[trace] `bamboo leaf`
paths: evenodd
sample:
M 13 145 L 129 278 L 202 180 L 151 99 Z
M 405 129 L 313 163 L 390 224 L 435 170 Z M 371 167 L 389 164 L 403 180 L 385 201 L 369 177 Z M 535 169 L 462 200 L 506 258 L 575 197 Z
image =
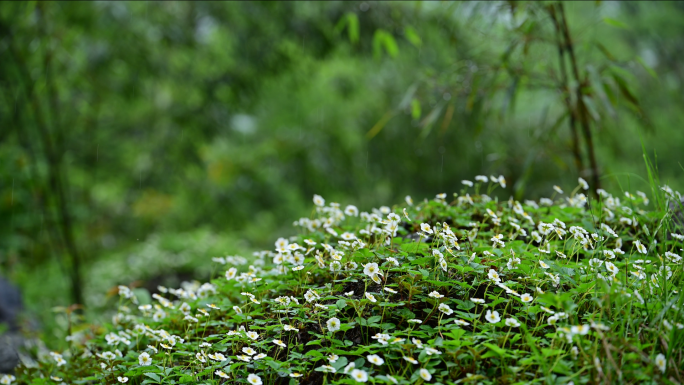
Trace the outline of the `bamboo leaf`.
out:
M 351 43 L 357 43 L 359 40 L 360 32 L 359 21 L 358 17 L 355 13 L 347 13 L 348 27 L 348 33 L 349 39 Z
M 421 39 L 416 32 L 411 26 L 407 26 L 404 30 L 404 34 L 405 34 L 407 40 L 413 45 L 418 48 L 422 45 L 422 41 Z
M 625 29 L 629 29 L 629 26 L 623 22 L 622 22 L 618 20 L 606 17 L 604 17 L 603 20 L 606 24 L 617 28 Z
M 418 120 L 421 116 L 421 105 L 419 100 L 415 98 L 414 98 L 411 103 L 411 108 L 412 118 Z

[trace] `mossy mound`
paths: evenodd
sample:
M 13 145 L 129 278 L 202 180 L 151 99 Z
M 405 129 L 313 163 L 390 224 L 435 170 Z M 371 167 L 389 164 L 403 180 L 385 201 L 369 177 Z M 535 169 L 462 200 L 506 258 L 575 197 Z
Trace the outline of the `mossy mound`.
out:
M 40 357 L 33 367 L 19 367 L 16 382 L 39 384 L 61 381 L 72 384 L 129 383 L 135 384 L 218 383 L 283 384 L 353 384 L 359 382 L 396 384 L 519 383 L 682 383 L 684 331 L 682 284 L 682 250 L 684 238 L 673 226 L 667 200 L 675 201 L 678 194 L 666 189 L 656 191 L 659 209 L 651 211 L 646 194 L 638 193 L 621 199 L 599 190 L 600 200 L 583 195 L 584 181 L 569 195 L 556 186 L 552 196 L 538 202 L 490 199 L 493 188 L 506 185 L 503 178 L 478 177 L 457 194 L 414 203 L 408 196 L 405 204 L 360 213 L 355 206 L 326 205 L 324 199 L 315 195 L 312 216 L 294 222 L 300 235 L 275 241 L 275 249 L 256 253 L 252 258 L 233 257 L 213 258 L 222 273 L 210 282 L 173 289 L 160 288 L 148 304 L 129 287 L 120 287 L 120 305 L 112 323 L 72 334 L 69 350 Z

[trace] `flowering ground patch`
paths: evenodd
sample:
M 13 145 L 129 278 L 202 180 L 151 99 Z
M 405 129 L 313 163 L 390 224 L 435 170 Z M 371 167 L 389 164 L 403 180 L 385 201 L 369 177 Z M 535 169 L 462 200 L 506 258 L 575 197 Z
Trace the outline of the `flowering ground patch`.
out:
M 368 382 L 384 384 L 533 383 L 684 383 L 682 267 L 683 234 L 672 222 L 669 201 L 679 201 L 680 195 L 664 186 L 664 209 L 649 211 L 649 199 L 642 193 L 619 198 L 599 189 L 600 199 L 594 200 L 581 193 L 589 188 L 583 180 L 569 195 L 555 185 L 551 196 L 537 201 L 499 201 L 489 197 L 493 189 L 506 186 L 503 178 L 478 176 L 475 183 L 463 181 L 464 189 L 450 197 L 444 194 L 416 203 L 408 196 L 405 204 L 362 212 L 352 205 L 344 207 L 315 195 L 312 215 L 294 222 L 300 235 L 275 240 L 274 249 L 256 253 L 252 259 L 232 256 L 212 259 L 223 273 L 205 284 L 159 289 L 151 303 L 143 303 L 129 287 L 119 286 L 120 304 L 111 324 L 72 334 L 69 349 L 41 357 L 36 365 L 19 367 L 16 377 L 0 377 L 0 383 L 145 384 L 351 384 Z

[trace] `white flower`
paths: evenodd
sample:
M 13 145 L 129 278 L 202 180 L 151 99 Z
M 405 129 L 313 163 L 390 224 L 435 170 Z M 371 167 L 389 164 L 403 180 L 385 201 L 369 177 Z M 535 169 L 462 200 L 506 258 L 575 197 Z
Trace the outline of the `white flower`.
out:
M 283 341 L 278 339 L 274 339 L 272 342 L 277 345 L 285 349 L 286 345 Z M 243 350 L 244 352 L 244 349 Z
M 580 177 L 579 179 L 578 177 L 578 181 L 580 185 L 584 190 L 588 190 L 589 188 L 588 184 L 584 179 Z
M 384 290 L 390 293 L 395 294 L 398 292 L 388 287 L 385 287 Z
M 501 319 L 498 312 L 496 311 L 492 312 L 491 310 L 487 310 L 487 312 L 485 317 L 489 323 L 496 323 L 500 321 Z
M 466 321 L 459 319 L 457 319 L 453 322 L 459 325 L 464 326 L 470 325 L 471 324 Z
M 237 273 L 237 269 L 234 267 L 226 271 L 225 276 L 227 280 L 231 280 L 231 279 L 235 278 L 235 277 Z
M 336 373 L 336 369 L 333 367 L 329 365 L 323 365 L 318 369 L 322 369 L 323 372 L 334 373 Z
M 229 379 L 229 376 L 224 372 L 220 370 L 216 370 L 215 373 L 217 375 L 220 377 L 227 379 Z
M 425 223 L 421 223 L 420 228 L 421 226 L 421 231 L 425 232 L 427 234 L 432 234 L 433 232 L 429 224 Z
M 348 205 L 345 209 L 344 212 L 346 215 L 353 216 L 358 216 L 358 212 L 359 214 L 357 207 L 352 205 Z
M 375 365 L 382 365 L 384 362 L 384 360 L 380 357 L 377 355 L 368 355 L 367 358 L 369 362 Z
M 469 186 L 467 187 L 471 187 L 473 186 L 473 182 L 468 180 L 463 180 L 460 182 L 464 185 Z
M 438 310 L 442 312 L 447 315 L 451 315 L 453 312 L 453 310 L 446 304 L 443 303 L 439 305 Z
M 665 373 L 666 369 L 666 360 L 665 356 L 661 353 L 657 355 L 655 359 L 655 363 L 656 365 L 662 373 Z
M 571 333 L 573 334 L 582 335 L 586 335 L 590 330 L 590 326 L 585 324 L 586 325 L 582 325 L 572 326 L 571 329 Z
M 413 364 L 418 364 L 418 361 L 412 357 L 407 356 L 403 356 L 404 359 L 409 362 Z
M 321 207 L 325 205 L 325 201 L 320 195 L 314 194 L 313 199 L 314 204 L 317 206 Z
M 367 276 L 372 277 L 377 274 L 383 275 L 379 268 L 377 263 L 371 263 L 364 265 L 364 274 L 369 275 Z
M 428 294 L 428 296 L 432 298 L 438 299 L 444 297 L 444 296 L 439 293 L 440 292 L 434 291 Z
M 424 350 L 427 355 L 440 355 L 443 353 L 438 350 L 430 347 L 426 347 L 425 350 Z
M 615 275 L 619 272 L 619 269 L 613 263 L 606 261 L 605 264 L 606 269 L 612 274 Z
M 336 362 L 339 358 L 339 356 L 332 354 L 327 357 L 327 358 L 330 363 L 332 363 Z
M 376 298 L 371 294 L 366 292 L 365 295 L 367 299 L 374 303 L 377 302 Z
M 217 352 L 217 353 L 212 354 L 208 354 L 208 357 L 215 361 L 220 362 L 222 362 L 226 360 L 226 357 L 222 354 Z
M 249 374 L 248 378 L 247 379 L 248 383 L 254 385 L 262 385 L 262 381 L 260 377 L 255 374 Z
M 559 186 L 555 185 L 554 184 L 553 189 L 559 194 L 563 194 L 563 191 Z
M 488 182 L 488 180 L 487 176 L 481 175 L 477 175 L 475 178 L 475 180 L 479 182 L 486 183 Z
M 643 254 L 647 254 L 647 249 L 639 240 L 635 240 L 634 243 L 634 244 L 639 252 Z
M 540 260 L 539 262 L 541 267 L 545 269 L 547 269 L 551 267 L 546 263 L 544 261 Z
M 252 358 L 255 361 L 266 357 L 267 355 L 263 353 L 261 353 L 257 355 Z
M 511 327 L 519 327 L 520 325 L 520 324 L 516 319 L 512 318 L 507 318 L 505 321 L 505 325 Z
M 501 281 L 501 279 L 499 275 L 495 270 L 491 269 L 490 269 L 488 274 L 488 278 L 497 283 Z
M 257 333 L 253 331 L 250 331 L 246 333 L 247 337 L 248 337 L 253 340 L 259 339 L 257 338 L 259 337 L 258 333 Z
M 120 383 L 124 383 L 128 382 L 128 377 L 117 377 L 117 379 Z
M 333 317 L 328 320 L 326 324 L 330 332 L 334 332 L 340 329 L 341 324 L 339 319 L 335 317 Z
M 425 381 L 430 381 L 432 377 L 432 376 L 428 370 L 423 368 L 421 368 L 419 372 L 420 373 L 420 377 Z
M 530 302 L 534 299 L 533 298 L 530 294 L 525 294 L 527 293 L 520 295 L 520 299 L 524 302 Z
M 346 366 L 345 367 L 343 371 L 344 374 L 349 374 L 350 371 L 355 368 L 355 363 L 353 362 L 351 363 L 350 363 Z
M 413 205 L 413 201 L 411 197 L 407 195 L 405 198 L 405 202 L 409 205 Z
M 139 355 L 139 365 L 142 366 L 148 366 L 152 364 L 152 360 L 147 352 L 144 352 Z
M 247 354 L 251 356 L 255 354 L 256 354 L 256 352 L 253 348 L 249 347 L 243 347 L 242 350 L 245 354 Z
M 470 298 L 471 301 L 478 304 L 484 304 L 485 302 L 485 300 L 484 299 L 474 298 Z
M 365 371 L 357 369 L 353 369 L 351 372 L 351 377 L 357 382 L 364 382 L 364 383 L 368 381 L 368 375 Z

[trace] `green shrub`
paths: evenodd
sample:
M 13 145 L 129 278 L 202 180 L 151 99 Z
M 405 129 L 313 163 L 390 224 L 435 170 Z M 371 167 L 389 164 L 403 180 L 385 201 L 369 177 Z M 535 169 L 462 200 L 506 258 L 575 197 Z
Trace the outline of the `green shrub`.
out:
M 504 178 L 480 177 L 453 197 L 441 193 L 434 199 L 381 208 L 360 214 L 354 206 L 340 206 L 315 195 L 312 215 L 294 222 L 300 235 L 275 241 L 275 250 L 255 253 L 253 258 L 230 257 L 215 260 L 226 274 L 201 285 L 184 284 L 178 289 L 161 288 L 150 297 L 121 285 L 118 311 L 111 324 L 83 329 L 70 337 L 70 348 L 62 353 L 49 353 L 18 369 L 17 382 L 39 384 L 61 380 L 70 384 L 130 382 L 134 384 L 217 383 L 285 384 L 424 383 L 436 384 L 479 383 L 653 383 L 680 382 L 684 371 L 681 361 L 684 327 L 682 285 L 682 230 L 673 229 L 668 208 L 650 211 L 647 195 L 639 192 L 619 198 L 599 190 L 599 201 L 583 194 L 587 187 L 583 180 L 569 195 L 555 185 L 551 196 L 537 201 L 500 201 L 489 197 L 499 185 L 506 187 Z M 666 201 L 682 197 L 663 186 Z

